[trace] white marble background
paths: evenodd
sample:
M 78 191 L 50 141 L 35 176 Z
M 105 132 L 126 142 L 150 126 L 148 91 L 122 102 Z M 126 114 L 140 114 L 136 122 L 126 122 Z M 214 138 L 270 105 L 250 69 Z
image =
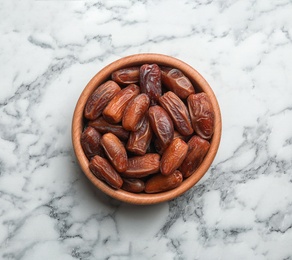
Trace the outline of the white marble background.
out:
M 0 1 L 0 259 L 36 260 L 41 259 L 222 259 L 292 259 L 292 20 L 292 0 L 218 0 L 170 1 L 152 0 L 68 1 Z M 171 55 L 185 61 L 198 70 L 207 79 L 217 96 L 222 109 L 223 127 L 222 142 L 217 156 L 210 170 L 197 186 L 174 201 L 153 206 L 132 206 L 110 199 L 92 186 L 79 169 L 72 150 L 70 129 L 73 110 L 83 88 L 94 74 L 104 66 L 121 57 L 141 52 L 153 52 Z

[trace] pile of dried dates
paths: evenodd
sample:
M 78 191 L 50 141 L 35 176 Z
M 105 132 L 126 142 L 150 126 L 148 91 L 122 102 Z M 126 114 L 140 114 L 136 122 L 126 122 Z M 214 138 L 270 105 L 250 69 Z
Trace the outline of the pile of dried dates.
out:
M 156 64 L 146 64 L 139 66 L 126 68 L 113 72 L 110 79 L 96 88 L 87 101 L 84 111 L 84 119 L 85 127 L 81 137 L 81 145 L 89 161 L 89 168 L 95 176 L 114 188 L 136 193 L 157 193 L 173 189 L 179 186 L 184 179 L 195 173 L 208 151 L 210 146 L 209 141 L 213 134 L 214 128 L 214 113 L 212 105 L 207 95 L 203 92 L 195 93 L 195 88 L 187 77 L 179 69 L 160 66 Z

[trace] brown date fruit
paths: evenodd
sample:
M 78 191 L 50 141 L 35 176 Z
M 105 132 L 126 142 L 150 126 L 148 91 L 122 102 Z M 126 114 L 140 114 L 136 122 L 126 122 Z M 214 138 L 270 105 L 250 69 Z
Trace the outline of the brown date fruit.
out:
M 169 91 L 159 98 L 159 102 L 161 106 L 165 109 L 172 119 L 176 129 L 178 132 L 185 136 L 193 134 L 193 130 L 190 119 L 190 116 L 187 108 L 180 98 L 177 95 L 170 91 Z
M 198 136 L 193 136 L 188 142 L 188 152 L 186 157 L 179 168 L 182 173 L 184 178 L 187 178 L 195 172 L 202 162 L 208 151 L 210 147 L 210 143 L 206 140 Z
M 187 99 L 188 107 L 192 124 L 194 131 L 201 137 L 205 139 L 209 139 L 212 137 L 214 130 L 214 111 L 211 103 L 207 95 L 207 94 L 202 92 L 202 93 L 195 94 L 191 94 Z
M 112 187 L 116 189 L 118 189 L 122 187 L 123 181 L 121 177 L 120 176 L 106 159 L 96 155 L 91 159 L 89 164 L 89 168 L 94 175 L 101 180 L 106 182 L 107 183 Z
M 159 154 L 151 153 L 153 154 L 149 153 L 142 156 L 135 156 L 128 159 L 128 167 L 126 171 L 122 173 L 121 172 L 122 177 L 131 178 L 140 178 L 159 172 L 160 160 L 160 156 Z
M 102 136 L 101 140 L 101 144 L 109 160 L 117 171 L 120 172 L 124 172 L 127 168 L 128 159 L 126 150 L 123 144 L 114 134 L 110 133 L 107 133 Z
M 148 114 L 151 127 L 153 131 L 156 136 L 160 141 L 163 146 L 168 146 L 168 144 L 172 141 L 174 134 L 174 128 L 173 123 L 170 117 L 166 111 L 161 107 L 157 105 L 155 106 L 151 106 L 148 111 Z
M 123 180 L 123 184 L 121 188 L 124 190 L 129 191 L 127 192 L 139 193 L 143 192 L 145 187 L 145 184 L 142 180 L 138 179 L 130 179 L 124 178 Z
M 131 132 L 126 146 L 127 150 L 134 153 L 138 155 L 144 155 L 146 152 L 150 144 L 152 137 L 152 130 L 150 126 L 149 120 L 147 116 L 145 116 L 142 122 L 142 126 L 136 131 L 135 132 Z
M 136 83 L 139 81 L 140 69 L 140 67 L 128 67 L 130 68 L 126 68 L 118 70 L 112 73 L 111 76 L 112 80 L 119 84 L 124 85 L 126 85 Z
M 139 94 L 140 90 L 138 86 L 134 84 L 130 84 L 117 93 L 113 98 L 107 105 L 103 111 L 103 116 L 108 123 L 113 123 L 113 124 L 121 122 L 125 109 L 129 102 Z
M 131 131 L 137 131 L 141 126 L 143 122 L 143 118 L 145 114 L 149 107 L 150 102 L 149 98 L 146 94 L 142 93 L 143 94 L 140 94 L 130 101 L 125 110 L 124 113 L 122 120 L 122 124 L 124 128 L 125 129 Z
M 179 70 L 175 68 L 163 67 L 161 67 L 161 78 L 163 86 L 164 86 L 174 93 L 179 97 L 183 99 L 187 98 L 190 94 L 195 93 L 194 87 L 193 86 L 189 79 Z
M 177 187 L 182 183 L 183 179 L 182 174 L 180 171 L 176 170 L 175 171 L 170 174 L 171 175 L 166 175 L 158 174 L 153 176 L 145 182 L 145 192 L 148 193 L 157 193 L 167 191 L 173 189 Z
M 140 83 L 141 93 L 145 93 L 149 96 L 151 105 L 156 105 L 160 96 L 162 95 L 161 80 L 161 72 L 159 66 L 156 64 L 145 64 L 140 67 Z
M 161 158 L 160 171 L 162 175 L 168 175 L 175 171 L 181 165 L 185 158 L 187 154 L 188 150 L 188 145 L 181 139 L 176 137 L 166 149 L 163 154 Z
M 101 136 L 101 134 L 96 130 L 92 127 L 89 126 L 82 132 L 80 141 L 84 152 L 88 159 L 89 159 L 95 155 L 101 155 L 102 153 L 102 148 L 100 144 Z
M 84 111 L 84 115 L 87 119 L 92 120 L 93 120 L 99 117 L 104 109 L 108 103 L 121 89 L 118 84 L 113 81 L 110 80 L 101 85 L 91 94 L 86 103 Z
M 96 119 L 96 120 L 88 122 L 88 126 L 92 126 L 93 127 L 98 131 L 103 134 L 110 132 L 117 136 L 119 139 L 123 140 L 127 140 L 129 136 L 129 132 L 124 129 L 121 125 L 113 124 L 108 123 L 103 117 L 100 117 Z

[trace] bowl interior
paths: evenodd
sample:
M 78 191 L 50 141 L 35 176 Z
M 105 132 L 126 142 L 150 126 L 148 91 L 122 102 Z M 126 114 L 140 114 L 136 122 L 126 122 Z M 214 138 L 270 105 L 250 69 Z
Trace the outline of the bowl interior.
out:
M 74 112 L 72 124 L 72 138 L 73 146 L 79 165 L 84 173 L 95 186 L 108 195 L 114 198 L 128 203 L 144 205 L 147 204 L 155 204 L 173 199 L 184 193 L 199 181 L 207 171 L 214 159 L 219 146 L 221 135 L 221 118 L 220 109 L 216 98 L 211 88 L 205 79 L 193 68 L 187 64 L 175 58 L 160 54 L 137 54 L 122 58 L 108 65 L 98 72 L 89 82 L 81 94 L 78 101 Z M 89 162 L 83 151 L 80 141 L 81 134 L 84 126 L 83 115 L 84 108 L 88 98 L 97 87 L 110 78 L 111 73 L 116 70 L 123 68 L 142 65 L 148 63 L 155 63 L 162 66 L 174 67 L 182 71 L 191 81 L 195 88 L 196 92 L 200 92 L 204 91 L 209 97 L 213 106 L 215 117 L 214 133 L 210 142 L 210 149 L 195 174 L 184 180 L 180 186 L 172 190 L 155 194 L 147 194 L 143 193 L 139 194 L 132 193 L 122 190 L 115 190 L 95 177 L 89 169 Z

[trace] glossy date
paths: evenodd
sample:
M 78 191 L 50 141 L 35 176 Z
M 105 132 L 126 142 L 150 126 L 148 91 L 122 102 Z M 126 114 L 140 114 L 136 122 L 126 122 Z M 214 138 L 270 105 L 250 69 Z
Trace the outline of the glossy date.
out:
M 121 122 L 125 109 L 129 102 L 139 94 L 140 90 L 139 86 L 138 86 L 134 84 L 130 84 L 130 85 L 124 88 L 115 95 L 114 97 L 108 104 L 103 111 L 103 116 L 108 123 L 113 123 L 113 124 Z
M 180 98 L 174 93 L 170 91 L 169 91 L 159 98 L 159 102 L 161 106 L 165 109 L 172 119 L 176 129 L 178 132 L 185 136 L 190 135 L 193 133 L 193 129 L 191 124 L 190 117 L 189 113 L 187 108 Z
M 161 74 L 162 84 L 168 89 L 173 92 L 178 96 L 183 99 L 187 98 L 190 94 L 195 93 L 194 87 L 193 86 L 189 79 L 179 70 L 174 68 L 165 67 L 161 67 Z
M 180 171 L 177 170 L 170 174 L 171 175 L 166 175 L 158 174 L 152 177 L 148 180 L 146 181 L 145 186 L 145 192 L 148 193 L 157 193 L 166 191 L 171 190 L 177 187 L 182 183 L 183 179 L 182 174 Z
M 109 80 L 103 84 L 98 87 L 91 95 L 88 99 L 86 103 L 84 111 L 84 115 L 87 119 L 92 120 L 98 118 L 101 114 L 103 110 L 109 102 L 121 89 L 118 84 L 113 81 Z
M 149 107 L 150 101 L 149 97 L 145 94 L 144 93 L 140 94 L 130 101 L 125 110 L 124 113 L 122 120 L 122 124 L 124 128 L 125 129 L 131 131 L 137 131 L 141 126 L 142 125 L 144 116 Z
M 162 95 L 161 80 L 161 71 L 158 65 L 156 64 L 145 64 L 140 67 L 140 83 L 141 93 L 145 93 L 149 96 L 151 105 L 156 105 L 158 102 L 159 97 Z
M 163 154 L 161 158 L 160 171 L 162 175 L 168 175 L 170 174 L 177 169 L 178 169 L 181 164 L 185 158 L 187 154 L 188 149 L 188 145 L 181 139 L 176 137 L 166 149 Z
M 148 111 L 149 119 L 151 127 L 154 133 L 164 147 L 165 147 L 172 141 L 174 134 L 174 128 L 173 123 L 170 117 L 166 111 L 161 107 L 157 105 L 155 106 L 151 106 Z
M 131 132 L 126 146 L 127 150 L 134 153 L 138 155 L 144 155 L 146 152 L 150 144 L 152 137 L 152 130 L 150 126 L 149 120 L 147 116 L 145 116 L 142 122 L 142 125 L 137 131 Z
M 186 157 L 179 168 L 182 173 L 184 178 L 188 178 L 190 176 L 195 172 L 202 162 L 208 151 L 210 147 L 210 143 L 206 140 L 198 136 L 193 136 L 188 142 L 188 151 Z
M 207 95 L 207 94 L 202 92 L 202 93 L 195 94 L 191 94 L 187 99 L 188 107 L 192 124 L 194 131 L 200 136 L 205 139 L 209 139 L 212 137 L 214 130 L 214 113 L 212 105 Z
M 142 156 L 135 156 L 128 159 L 128 166 L 127 170 L 123 173 L 122 174 L 123 177 L 132 178 L 139 178 L 143 177 L 159 172 L 160 160 L 160 154 L 149 153 Z
M 89 159 L 95 155 L 100 155 L 102 154 L 102 150 L 100 142 L 101 138 L 101 134 L 92 127 L 89 126 L 82 132 L 81 137 L 81 145 L 83 149 L 83 150 L 87 157 Z
M 116 189 L 118 189 L 122 187 L 123 181 L 121 177 L 120 176 L 106 159 L 96 155 L 91 160 L 89 164 L 89 168 L 94 175 L 101 180 L 106 182 L 107 183 L 112 187 Z
M 112 80 L 119 84 L 126 85 L 134 83 L 137 83 L 139 80 L 140 71 L 140 67 L 136 66 L 137 67 L 131 67 L 118 70 L 112 73 L 111 76 Z
M 130 192 L 136 193 L 140 193 L 144 191 L 145 185 L 144 181 L 143 181 L 139 179 L 130 179 L 124 178 L 123 181 L 122 189 L 123 189 Z
M 105 152 L 107 157 L 114 167 L 118 172 L 122 172 L 126 171 L 127 167 L 128 159 L 126 150 L 123 144 L 114 134 L 110 133 L 107 133 L 102 136 L 101 140 L 101 144 L 104 149 Z

